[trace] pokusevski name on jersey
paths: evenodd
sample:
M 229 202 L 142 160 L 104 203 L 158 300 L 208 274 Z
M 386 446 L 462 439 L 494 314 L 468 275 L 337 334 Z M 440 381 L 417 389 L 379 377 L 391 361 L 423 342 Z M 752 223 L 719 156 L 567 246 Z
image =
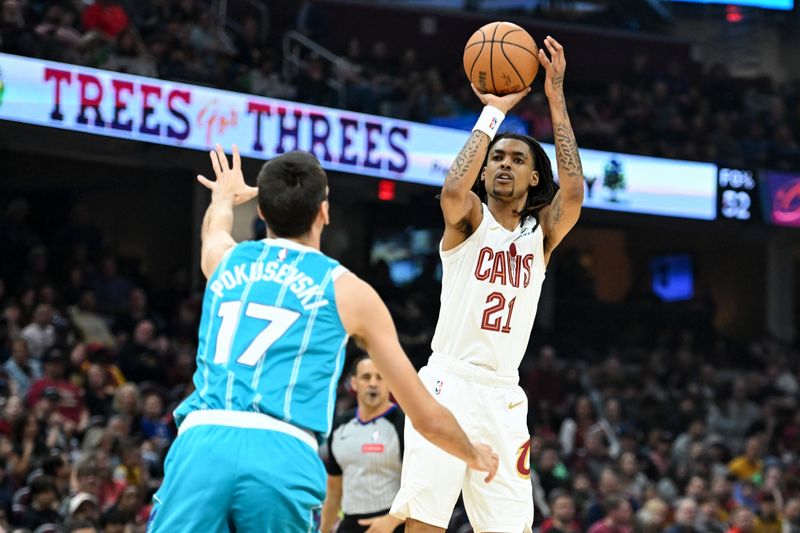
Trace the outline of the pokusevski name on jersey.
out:
M 223 297 L 223 289 L 231 290 L 243 284 L 261 281 L 287 285 L 288 289 L 296 296 L 305 310 L 310 310 L 327 305 L 329 301 L 324 298 L 324 292 L 312 278 L 292 265 L 279 261 L 270 261 L 265 263 L 255 262 L 241 264 L 230 266 L 218 274 L 217 278 L 209 285 L 209 289 L 219 297 Z

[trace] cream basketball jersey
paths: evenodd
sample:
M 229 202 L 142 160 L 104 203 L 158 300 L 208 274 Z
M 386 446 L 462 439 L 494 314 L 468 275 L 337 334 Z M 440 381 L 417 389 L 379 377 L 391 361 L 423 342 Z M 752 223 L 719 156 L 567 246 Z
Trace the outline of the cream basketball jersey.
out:
M 543 230 L 534 217 L 528 217 L 513 231 L 508 231 L 495 220 L 486 205 L 482 205 L 483 219 L 477 229 L 462 243 L 449 251 L 440 251 L 443 269 L 440 315 L 432 342 L 432 352 L 502 373 L 517 371 L 528 344 L 545 275 Z

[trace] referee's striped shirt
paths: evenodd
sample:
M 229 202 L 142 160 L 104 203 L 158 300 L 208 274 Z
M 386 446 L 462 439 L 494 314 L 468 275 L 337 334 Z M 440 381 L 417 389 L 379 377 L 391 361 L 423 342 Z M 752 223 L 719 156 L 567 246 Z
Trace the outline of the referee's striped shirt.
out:
M 326 467 L 329 475 L 342 475 L 342 509 L 345 515 L 372 514 L 389 509 L 400 487 L 400 480 L 404 443 L 403 439 L 404 415 L 399 406 L 393 404 L 388 410 L 374 418 L 365 421 L 359 420 L 357 408 L 345 413 L 335 420 L 328 444 L 330 452 Z

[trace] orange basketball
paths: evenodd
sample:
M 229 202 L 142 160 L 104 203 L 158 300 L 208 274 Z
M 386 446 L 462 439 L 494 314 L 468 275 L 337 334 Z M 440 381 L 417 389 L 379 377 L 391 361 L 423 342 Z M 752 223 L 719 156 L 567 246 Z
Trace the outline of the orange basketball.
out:
M 529 33 L 518 25 L 508 22 L 492 22 L 478 29 L 470 38 L 465 47 L 463 58 L 465 72 L 472 83 L 482 92 L 503 95 L 519 91 L 528 86 L 533 82 L 539 66 L 537 45 Z

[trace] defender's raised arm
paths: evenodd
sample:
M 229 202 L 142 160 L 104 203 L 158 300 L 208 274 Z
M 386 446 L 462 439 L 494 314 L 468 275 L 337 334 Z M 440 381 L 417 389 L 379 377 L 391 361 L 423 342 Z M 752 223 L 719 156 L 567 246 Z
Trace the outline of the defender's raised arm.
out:
M 201 232 L 202 249 L 201 254 L 201 268 L 207 279 L 211 276 L 225 253 L 236 244 L 231 234 L 233 223 L 233 207 L 248 201 L 256 196 L 258 192 L 257 187 L 246 186 L 241 169 L 241 160 L 237 146 L 233 145 L 232 158 L 232 165 L 228 165 L 227 158 L 221 146 L 217 144 L 215 150 L 209 153 L 217 181 L 212 181 L 201 175 L 197 176 L 198 181 L 212 191 L 212 198 L 204 217 Z

